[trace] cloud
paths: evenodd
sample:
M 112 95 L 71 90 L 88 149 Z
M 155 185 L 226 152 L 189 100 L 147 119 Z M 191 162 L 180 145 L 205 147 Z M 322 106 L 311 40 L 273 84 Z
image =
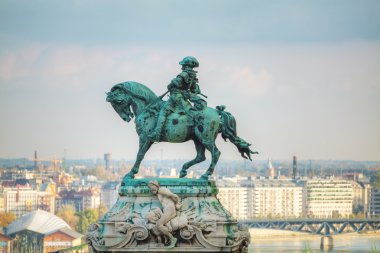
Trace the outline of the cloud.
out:
M 146 84 L 158 94 L 165 92 L 167 83 L 180 72 L 179 60 L 186 55 L 195 55 L 200 61 L 199 76 L 202 92 L 209 96 L 208 102 L 211 107 L 224 103 L 237 120 L 239 135 L 248 141 L 253 142 L 263 158 L 271 155 L 275 158 L 286 158 L 289 152 L 300 150 L 299 157 L 326 158 L 375 159 L 376 151 L 380 149 L 377 139 L 380 125 L 379 112 L 380 76 L 378 70 L 380 65 L 379 54 L 380 42 L 361 42 L 352 43 L 293 45 L 270 45 L 210 46 L 195 47 L 162 45 L 158 46 L 138 45 L 88 47 L 77 45 L 58 46 L 53 44 L 39 44 L 11 50 L 0 58 L 0 114 L 8 121 L 0 126 L 0 149 L 8 151 L 0 156 L 25 154 L 39 146 L 39 150 L 56 154 L 69 147 L 72 156 L 103 154 L 105 148 L 114 154 L 133 159 L 137 143 L 137 137 L 132 122 L 127 126 L 104 100 L 104 92 L 109 90 L 115 83 L 132 80 Z M 235 148 L 229 144 L 219 144 L 224 159 L 238 157 Z M 176 145 L 169 145 L 164 147 L 167 158 L 171 152 L 183 157 L 190 157 L 189 149 L 178 151 Z M 149 157 L 159 157 L 160 147 L 151 150 Z M 363 148 L 354 152 L 350 146 L 359 141 Z M 336 145 L 330 148 L 325 145 L 333 141 Z M 21 138 L 24 142 L 13 142 Z
M 37 46 L 27 46 L 14 51 L 9 52 L 1 57 L 0 62 L 0 79 L 5 81 L 13 79 L 20 78 L 30 77 L 38 62 L 39 58 L 41 54 L 41 47 Z
M 249 96 L 261 96 L 265 95 L 269 92 L 272 85 L 273 78 L 271 74 L 269 73 L 267 69 L 261 69 L 256 72 L 250 67 L 243 67 L 239 68 L 235 67 L 227 67 L 225 72 L 231 88 L 238 90 L 240 95 Z

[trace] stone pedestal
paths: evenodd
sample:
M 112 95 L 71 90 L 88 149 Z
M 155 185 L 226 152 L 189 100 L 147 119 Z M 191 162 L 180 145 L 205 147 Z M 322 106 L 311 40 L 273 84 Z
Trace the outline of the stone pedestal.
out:
M 168 239 L 158 230 L 154 223 L 155 216 L 160 216 L 165 212 L 157 195 L 153 194 L 148 186 L 152 178 L 128 180 L 120 189 L 118 200 L 99 222 L 91 225 L 87 234 L 87 241 L 93 252 L 157 252 L 161 251 L 182 252 L 247 252 L 250 236 L 247 228 L 239 227 L 237 221 L 221 204 L 216 197 L 218 190 L 214 181 L 172 178 L 164 178 L 156 179 L 161 187 L 167 188 L 171 192 L 180 198 L 180 205 L 177 209 L 175 217 L 165 225 L 170 232 L 176 242 L 174 246 L 169 247 Z

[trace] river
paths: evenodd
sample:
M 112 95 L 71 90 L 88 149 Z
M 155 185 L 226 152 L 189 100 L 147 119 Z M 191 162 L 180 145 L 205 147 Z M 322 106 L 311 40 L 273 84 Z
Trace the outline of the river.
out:
M 380 253 L 380 234 L 361 235 L 355 234 L 351 234 L 347 235 L 341 235 L 333 236 L 333 248 L 329 250 L 324 251 L 320 249 L 321 236 L 309 236 L 311 235 L 304 236 L 286 237 L 276 236 L 273 238 L 252 238 L 248 253 L 258 253 L 279 252 L 283 253 L 310 252 L 318 253 L 319 252 L 338 253 L 349 252 L 356 253 L 367 252 Z

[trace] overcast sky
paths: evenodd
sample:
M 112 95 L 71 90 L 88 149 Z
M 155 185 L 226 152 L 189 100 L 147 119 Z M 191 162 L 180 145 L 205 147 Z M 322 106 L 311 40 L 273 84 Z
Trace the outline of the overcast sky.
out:
M 68 158 L 97 158 L 109 151 L 116 158 L 134 159 L 138 146 L 134 123 L 124 123 L 105 99 L 105 93 L 116 83 L 131 80 L 146 84 L 157 94 L 165 93 L 166 85 L 181 71 L 178 63 L 184 56 L 193 55 L 199 60 L 199 82 L 202 92 L 209 96 L 208 103 L 211 107 L 222 104 L 236 117 L 239 135 L 251 143 L 260 153 L 255 159 L 291 159 L 294 154 L 300 159 L 380 160 L 380 1 L 322 1 L 77 1 L 8 1 L 0 0 L 0 158 L 30 157 L 36 149 L 42 159 L 61 158 L 66 148 Z M 147 159 L 164 158 L 191 158 L 196 155 L 192 143 L 180 144 L 155 144 L 147 154 Z M 219 137 L 217 143 L 222 153 L 221 159 L 241 159 L 232 143 L 226 143 Z

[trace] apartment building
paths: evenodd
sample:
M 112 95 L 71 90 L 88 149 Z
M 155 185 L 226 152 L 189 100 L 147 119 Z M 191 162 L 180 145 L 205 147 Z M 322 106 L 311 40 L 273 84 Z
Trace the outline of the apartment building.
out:
M 344 217 L 348 217 L 352 213 L 353 199 L 353 190 L 352 181 L 330 178 L 332 179 L 312 179 L 305 181 L 304 192 L 304 212 L 308 217 L 323 218 Z

